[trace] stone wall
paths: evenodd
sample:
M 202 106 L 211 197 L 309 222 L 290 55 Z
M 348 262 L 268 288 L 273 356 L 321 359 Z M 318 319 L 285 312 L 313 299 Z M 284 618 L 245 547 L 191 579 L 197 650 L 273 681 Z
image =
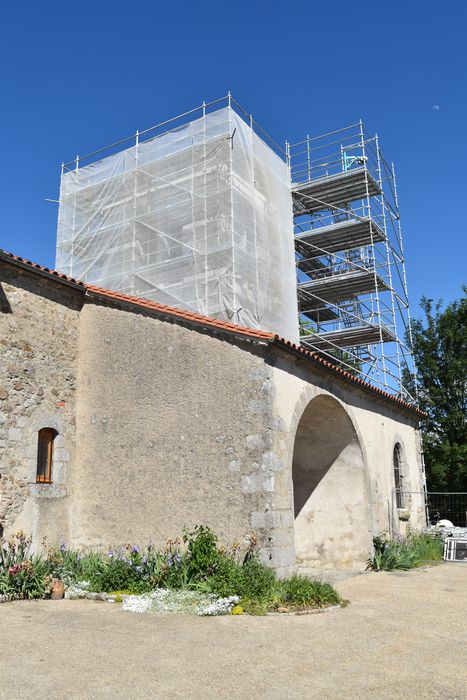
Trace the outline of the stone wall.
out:
M 372 535 L 397 529 L 398 523 L 394 521 L 394 493 L 393 452 L 396 442 L 402 446 L 403 460 L 404 489 L 415 492 L 409 504 L 411 527 L 419 528 L 425 526 L 425 514 L 420 494 L 424 484 L 417 416 L 343 380 L 337 380 L 328 372 L 300 357 L 295 358 L 288 353 L 273 351 L 267 360 L 271 366 L 274 391 L 273 416 L 278 426 L 275 436 L 276 456 L 285 464 L 284 477 L 277 485 L 276 501 L 293 504 L 294 486 L 292 477 L 296 434 L 307 410 L 321 397 L 331 398 L 347 419 L 334 422 L 339 412 L 335 410 L 329 420 L 321 408 L 312 418 L 316 425 L 310 427 L 308 445 L 303 447 L 304 455 L 308 451 L 309 464 L 321 463 L 323 471 L 308 505 L 308 543 L 305 548 L 297 542 L 299 522 L 292 523 L 287 532 L 281 523 L 276 547 L 281 551 L 284 541 L 289 548 L 293 544 L 309 551 L 307 558 L 302 551 L 302 563 L 313 567 L 362 566 L 371 548 Z M 342 441 L 349 420 L 356 439 Z M 347 554 L 342 549 L 342 538 L 347 541 Z M 270 538 L 275 541 L 276 535 L 273 531 Z M 339 547 L 342 553 L 336 558 Z M 274 558 L 282 556 L 279 551 Z
M 254 512 L 262 511 L 273 486 L 267 464 L 272 434 L 269 371 L 256 347 L 246 342 L 243 346 L 148 316 L 97 304 L 87 304 L 81 315 L 76 436 L 79 447 L 69 485 L 74 500 L 72 540 L 75 545 L 96 546 L 102 543 L 131 541 L 163 543 L 166 538 L 180 534 L 182 528 L 204 523 L 211 525 L 226 542 L 244 537 L 254 529 Z
M 66 495 L 66 470 L 73 453 L 74 429 L 74 403 L 76 379 L 79 310 L 81 306 L 81 294 L 41 276 L 0 264 L 0 460 L 0 522 L 6 533 L 21 526 L 37 538 L 46 534 L 54 540 L 58 532 L 66 534 L 67 509 L 63 502 Z M 37 447 L 37 435 L 41 427 L 51 427 L 57 430 L 53 468 L 54 486 L 36 485 Z
M 113 302 L 18 268 L 3 266 L 1 270 L 0 319 L 0 520 L 7 533 L 19 528 L 32 533 L 37 544 L 45 534 L 51 543 L 65 541 L 75 547 L 106 547 L 127 542 L 162 545 L 166 539 L 198 524 L 209 524 L 226 544 L 256 532 L 264 559 L 282 573 L 292 570 L 297 559 L 309 566 L 362 566 L 370 550 L 372 535 L 390 528 L 393 476 L 392 455 L 395 443 L 401 443 L 406 490 L 421 491 L 422 477 L 416 416 L 302 358 L 262 342 L 224 336 L 153 316 L 151 312 Z M 52 484 L 36 484 L 37 434 L 41 427 L 56 428 Z M 410 502 L 411 525 L 423 524 L 422 503 Z M 294 518 L 294 490 L 301 488 L 304 500 L 299 518 Z

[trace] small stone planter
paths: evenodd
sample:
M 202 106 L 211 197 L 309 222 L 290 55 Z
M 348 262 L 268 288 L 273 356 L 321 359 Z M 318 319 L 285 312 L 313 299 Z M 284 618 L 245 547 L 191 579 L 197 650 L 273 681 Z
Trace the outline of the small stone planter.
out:
M 410 510 L 404 509 L 399 509 L 398 512 L 398 519 L 403 522 L 408 522 L 410 519 L 410 514 L 411 516 Z

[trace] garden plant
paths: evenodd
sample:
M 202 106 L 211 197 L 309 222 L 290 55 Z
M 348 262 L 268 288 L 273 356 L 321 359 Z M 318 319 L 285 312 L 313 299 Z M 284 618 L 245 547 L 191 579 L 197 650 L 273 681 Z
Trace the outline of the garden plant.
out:
M 162 551 L 150 545 L 144 548 L 130 544 L 103 552 L 80 552 L 70 549 L 64 543 L 58 548 L 48 548 L 44 540 L 42 552 L 31 554 L 31 540 L 22 531 L 2 543 L 0 549 L 0 595 L 7 599 L 49 597 L 54 579 L 64 581 L 67 598 L 84 597 L 88 594 L 106 592 L 118 601 L 124 599 L 128 609 L 142 612 L 147 610 L 179 612 L 194 612 L 209 615 L 223 614 L 228 612 L 262 614 L 279 609 L 283 611 L 307 608 L 322 608 L 341 603 L 338 594 L 330 584 L 302 576 L 278 579 L 274 570 L 260 560 L 254 534 L 243 546 L 238 542 L 227 548 L 219 546 L 216 536 L 208 526 L 200 525 L 191 530 L 186 530 L 181 538 L 169 540 Z M 130 604 L 125 596 L 132 596 Z
M 439 533 L 428 533 L 410 532 L 404 537 L 398 537 L 390 538 L 384 534 L 373 537 L 374 554 L 368 561 L 367 568 L 376 571 L 407 570 L 443 559 L 443 542 Z

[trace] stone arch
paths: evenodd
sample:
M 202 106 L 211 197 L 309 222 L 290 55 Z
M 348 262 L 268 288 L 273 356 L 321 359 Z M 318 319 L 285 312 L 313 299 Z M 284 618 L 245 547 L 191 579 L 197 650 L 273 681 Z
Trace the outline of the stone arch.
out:
M 313 396 L 302 412 L 297 425 L 293 450 L 292 472 L 295 542 L 297 562 L 299 566 L 326 568 L 363 568 L 371 548 L 371 531 L 369 515 L 369 482 L 360 437 L 344 405 L 332 396 L 324 393 Z

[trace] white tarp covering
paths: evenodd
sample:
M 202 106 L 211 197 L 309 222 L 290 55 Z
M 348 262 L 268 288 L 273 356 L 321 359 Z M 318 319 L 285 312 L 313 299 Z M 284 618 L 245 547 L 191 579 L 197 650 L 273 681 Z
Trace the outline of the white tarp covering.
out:
M 253 328 L 273 331 L 298 343 L 298 321 L 290 176 L 288 166 L 229 106 L 167 133 L 77 170 L 63 173 L 61 184 L 56 264 L 59 271 L 92 284 L 193 311 Z

